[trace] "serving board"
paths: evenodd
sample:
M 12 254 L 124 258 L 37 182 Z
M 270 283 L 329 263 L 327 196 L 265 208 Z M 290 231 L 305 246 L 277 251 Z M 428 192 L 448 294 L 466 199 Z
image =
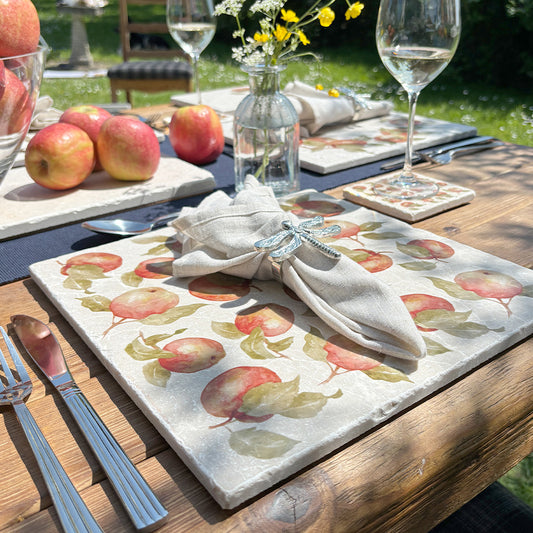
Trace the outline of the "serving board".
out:
M 306 219 L 319 213 L 340 224 L 344 232 L 330 243 L 379 278 L 410 304 L 428 348 L 428 356 L 417 363 L 373 354 L 346 343 L 291 293 L 276 282 L 223 277 L 174 279 L 169 267 L 181 248 L 170 226 L 155 232 L 37 263 L 30 267 L 32 277 L 221 506 L 233 508 L 393 416 L 533 332 L 533 273 L 528 269 L 343 200 L 310 191 L 281 200 L 282 207 Z M 243 311 L 257 304 L 271 311 L 271 326 L 260 326 L 247 333 L 241 332 Z M 142 314 L 139 296 L 155 295 L 146 318 L 129 314 L 128 308 Z M 232 381 L 231 394 L 223 396 L 224 383 Z M 178 348 L 195 357 L 175 358 Z
M 104 171 L 92 173 L 81 185 L 73 189 L 64 191 L 53 191 L 36 184 L 29 176 L 25 167 L 12 168 L 0 184 L 0 240 L 57 226 L 96 217 L 131 208 L 212 191 L 215 185 L 214 177 L 210 172 L 174 157 L 162 157 L 158 169 L 152 178 L 143 182 L 121 181 L 113 179 Z

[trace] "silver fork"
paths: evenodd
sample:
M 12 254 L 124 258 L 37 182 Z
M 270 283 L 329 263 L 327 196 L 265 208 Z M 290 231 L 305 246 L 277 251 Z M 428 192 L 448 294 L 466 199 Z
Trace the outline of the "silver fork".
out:
M 64 530 L 68 532 L 98 532 L 102 531 L 67 475 L 45 438 L 23 400 L 32 392 L 32 383 L 19 355 L 3 327 L 0 326 L 0 331 L 13 361 L 20 381 L 16 380 L 1 350 L 0 351 L 0 362 L 7 382 L 7 386 L 0 382 L 0 405 L 11 404 L 14 409 L 38 463 Z

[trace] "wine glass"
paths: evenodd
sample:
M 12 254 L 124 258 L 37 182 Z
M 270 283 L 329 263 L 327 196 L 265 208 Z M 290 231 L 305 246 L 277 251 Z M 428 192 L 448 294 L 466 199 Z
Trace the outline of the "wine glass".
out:
M 377 48 L 383 64 L 408 93 L 409 112 L 404 169 L 399 174 L 387 179 L 377 181 L 373 187 L 375 192 L 384 196 L 403 199 L 424 198 L 438 193 L 438 186 L 433 182 L 417 175 L 412 170 L 413 137 L 416 105 L 420 91 L 440 74 L 452 59 L 458 44 L 461 26 L 460 11 L 460 0 L 381 0 L 378 15 L 376 30 L 376 38 Z
M 211 41 L 215 33 L 216 27 L 216 22 L 212 0 L 167 0 L 167 8 L 166 12 L 167 24 L 170 34 L 183 51 L 191 57 L 193 69 L 194 81 L 197 96 L 198 104 L 201 104 L 201 96 L 198 79 L 198 61 L 201 53 Z

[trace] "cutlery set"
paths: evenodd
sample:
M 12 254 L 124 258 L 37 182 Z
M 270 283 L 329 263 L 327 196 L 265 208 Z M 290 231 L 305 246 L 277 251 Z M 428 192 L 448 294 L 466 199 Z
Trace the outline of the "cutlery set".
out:
M 120 446 L 76 384 L 68 368 L 59 343 L 48 326 L 42 322 L 26 315 L 13 315 L 11 321 L 14 329 L 22 344 L 33 360 L 60 394 L 65 402 L 101 465 L 136 529 L 143 532 L 154 531 L 167 520 L 167 512 L 137 469 Z M 67 475 L 44 437 L 23 400 L 32 392 L 32 383 L 16 349 L 4 329 L 0 325 L 0 331 L 16 369 L 18 380 L 14 377 L 9 365 L 0 349 L 0 361 L 5 378 L 0 384 L 0 405 L 12 404 L 37 460 L 64 530 L 68 532 L 98 532 L 102 531 Z

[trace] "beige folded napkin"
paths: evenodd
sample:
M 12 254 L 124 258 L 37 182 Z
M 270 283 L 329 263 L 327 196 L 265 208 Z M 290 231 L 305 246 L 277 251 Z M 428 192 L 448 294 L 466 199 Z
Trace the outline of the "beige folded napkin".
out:
M 281 276 L 284 284 L 290 288 L 330 327 L 357 343 L 378 352 L 406 359 L 418 359 L 426 354 L 425 344 L 401 299 L 387 286 L 355 262 L 343 255 L 337 261 L 321 253 L 312 246 L 305 243 L 281 263 Z M 282 211 L 271 189 L 260 185 L 255 178 L 248 176 L 243 190 L 233 199 L 218 190 L 203 200 L 197 208 L 183 208 L 181 214 L 172 224 L 178 231 L 178 237 L 183 243 L 183 255 L 172 263 L 175 277 L 199 276 L 219 271 L 244 278 L 271 279 L 275 277 L 267 252 L 256 250 L 255 244 L 282 231 L 282 222 L 288 220 L 296 226 L 302 221 L 290 213 Z
M 30 131 L 37 131 L 42 129 L 47 126 L 58 122 L 63 112 L 53 107 L 53 99 L 49 96 L 43 96 L 38 98 L 33 114 L 30 126 Z
M 300 118 L 301 136 L 306 137 L 313 135 L 324 126 L 359 121 L 377 117 L 387 114 L 392 110 L 392 103 L 385 101 L 364 100 L 365 106 L 357 103 L 354 99 L 344 95 L 337 97 L 329 96 L 326 91 L 321 91 L 301 82 L 289 82 L 282 92 L 293 104 Z

